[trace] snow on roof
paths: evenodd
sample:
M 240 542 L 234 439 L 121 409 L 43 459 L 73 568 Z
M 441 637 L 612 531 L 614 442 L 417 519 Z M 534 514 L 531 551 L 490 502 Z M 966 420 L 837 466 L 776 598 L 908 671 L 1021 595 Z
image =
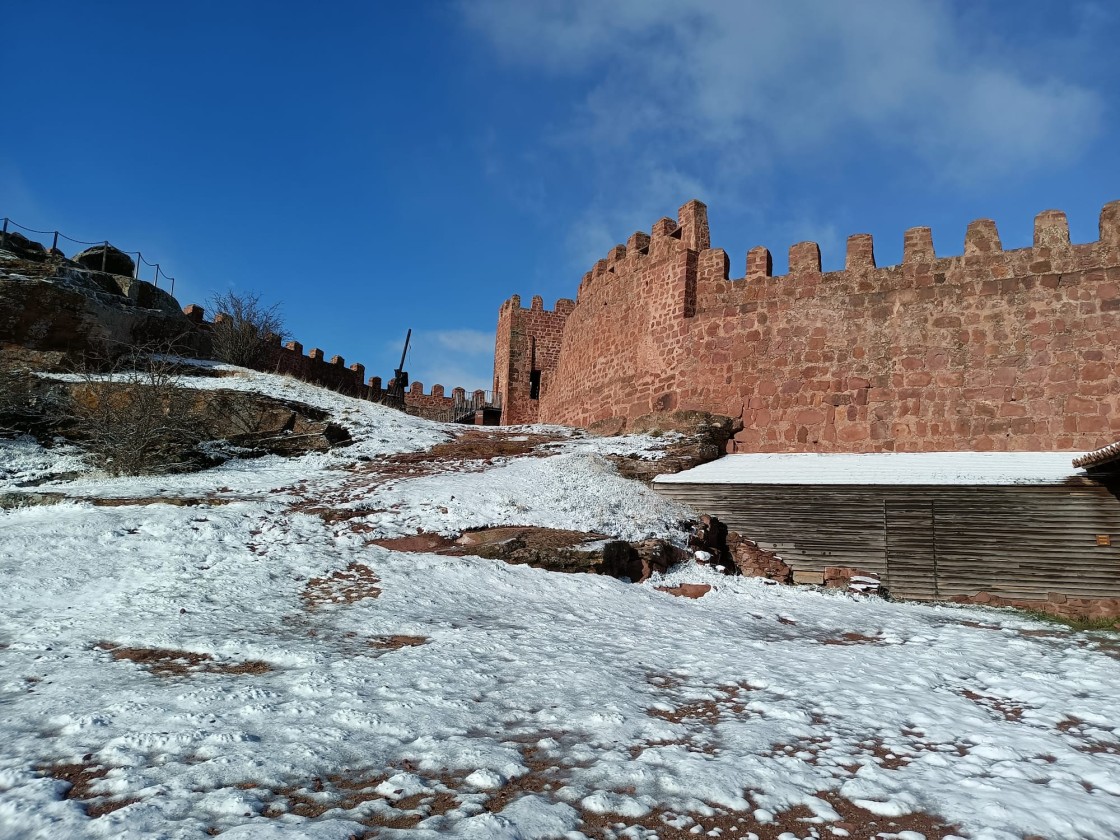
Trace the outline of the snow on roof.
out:
M 934 452 L 930 453 L 818 453 L 734 454 L 676 474 L 656 476 L 655 483 L 750 484 L 788 485 L 803 484 L 832 485 L 992 485 L 1057 484 L 1086 477 L 1086 471 L 1072 467 L 1071 458 L 1078 453 L 1062 452 Z

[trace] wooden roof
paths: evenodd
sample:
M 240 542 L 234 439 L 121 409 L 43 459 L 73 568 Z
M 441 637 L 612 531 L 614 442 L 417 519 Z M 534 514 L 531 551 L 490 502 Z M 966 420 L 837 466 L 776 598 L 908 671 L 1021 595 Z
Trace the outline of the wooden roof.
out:
M 1077 457 L 1073 461 L 1073 466 L 1085 469 L 1099 467 L 1114 461 L 1120 460 L 1120 442 L 1117 442 Z

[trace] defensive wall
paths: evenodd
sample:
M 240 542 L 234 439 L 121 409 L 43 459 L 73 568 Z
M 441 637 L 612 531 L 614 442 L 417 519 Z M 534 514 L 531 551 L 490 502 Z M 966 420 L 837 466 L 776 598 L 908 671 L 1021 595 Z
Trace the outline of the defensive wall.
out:
M 870 234 L 848 237 L 845 270 L 822 273 L 819 245 L 807 241 L 790 247 L 788 274 L 774 277 L 770 252 L 761 246 L 748 251 L 744 277 L 731 280 L 727 252 L 711 247 L 705 204 L 693 200 L 681 207 L 676 222 L 666 217 L 612 249 L 582 280 L 575 305 L 549 313 L 521 309 L 516 296 L 500 308 L 494 380 L 508 390 L 504 423 L 531 420 L 581 426 L 610 418 L 631 420 L 655 410 L 700 409 L 741 418 L 743 427 L 728 447 L 734 451 L 1091 450 L 1120 438 L 1120 201 L 1101 210 L 1098 241 L 1071 245 L 1066 214 L 1051 209 L 1036 216 L 1032 247 L 1004 251 L 994 221 L 981 219 L 968 225 L 962 256 L 938 257 L 929 227 L 913 228 L 905 232 L 902 264 L 878 267 Z M 540 370 L 540 394 L 531 400 L 525 371 Z M 562 332 L 558 350 L 553 351 L 558 323 Z M 524 354 L 536 347 L 530 368 Z
M 336 355 L 327 360 L 323 349 L 311 348 L 305 355 L 303 344 L 295 340 L 282 343 L 278 340 L 270 349 L 270 358 L 260 365 L 261 371 L 290 375 L 301 380 L 358 398 L 381 402 L 387 397 L 391 382 L 383 386 L 381 377 L 375 376 L 365 379 L 365 366 L 359 362 L 347 366 L 343 357 Z M 451 415 L 464 404 L 484 404 L 485 391 L 466 392 L 464 388 L 454 388 L 448 395 L 443 385 L 434 385 L 428 394 L 424 394 L 424 384 L 413 381 L 404 394 L 405 408 L 409 413 L 442 420 Z M 204 308 L 193 304 L 182 309 L 184 313 L 199 330 L 208 331 L 213 325 L 205 319 Z M 223 317 L 220 313 L 214 317 L 220 322 Z

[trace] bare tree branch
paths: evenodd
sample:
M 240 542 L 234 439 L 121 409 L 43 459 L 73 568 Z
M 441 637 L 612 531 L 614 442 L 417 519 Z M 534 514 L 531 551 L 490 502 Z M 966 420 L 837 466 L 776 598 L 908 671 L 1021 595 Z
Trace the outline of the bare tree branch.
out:
M 222 362 L 261 370 L 270 362 L 273 348 L 284 339 L 285 327 L 278 303 L 265 307 L 257 293 L 240 293 L 230 290 L 212 298 L 208 305 L 215 316 L 211 333 L 214 356 Z

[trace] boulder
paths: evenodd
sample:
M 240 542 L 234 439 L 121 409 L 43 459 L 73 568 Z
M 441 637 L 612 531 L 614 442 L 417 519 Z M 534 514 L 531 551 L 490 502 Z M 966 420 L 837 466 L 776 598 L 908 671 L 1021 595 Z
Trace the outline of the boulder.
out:
M 83 268 L 69 261 L 25 258 L 5 255 L 0 258 L 0 343 L 7 353 L 11 348 L 50 353 L 60 352 L 74 359 L 102 355 L 113 348 L 153 344 L 182 345 L 182 355 L 205 356 L 209 351 L 209 336 L 195 328 L 170 295 L 142 281 Z
M 177 300 L 168 292 L 146 281 L 123 275 L 117 275 L 112 278 L 114 285 L 124 297 L 128 298 L 141 308 L 159 310 L 173 316 L 184 314 Z
M 626 427 L 626 419 L 623 417 L 610 417 L 595 422 L 587 427 L 587 431 L 594 435 L 605 437 L 622 435 Z
M 97 245 L 86 249 L 73 256 L 72 260 L 82 266 L 95 271 L 103 271 L 110 274 L 129 277 L 134 276 L 136 269 L 135 263 L 129 255 L 111 245 Z
M 41 244 L 31 240 L 17 232 L 10 231 L 0 234 L 0 250 L 6 251 L 23 259 L 41 262 L 47 258 L 48 250 Z
M 734 567 L 728 544 L 728 528 L 717 517 L 705 514 L 693 528 L 688 544 L 698 562 L 722 568 L 726 573 L 734 573 Z
M 780 556 L 773 552 L 760 547 L 754 542 L 734 532 L 728 534 L 728 543 L 730 555 L 737 571 L 744 576 L 759 577 L 783 584 L 791 584 L 793 580 L 793 572 L 790 566 L 786 564 Z
M 633 543 L 622 541 L 611 541 L 603 547 L 602 561 L 596 566 L 595 571 L 617 578 L 627 578 L 634 582 L 640 582 L 648 579 L 655 572 L 663 574 L 673 565 L 687 558 L 686 553 L 664 540 L 651 539 Z

